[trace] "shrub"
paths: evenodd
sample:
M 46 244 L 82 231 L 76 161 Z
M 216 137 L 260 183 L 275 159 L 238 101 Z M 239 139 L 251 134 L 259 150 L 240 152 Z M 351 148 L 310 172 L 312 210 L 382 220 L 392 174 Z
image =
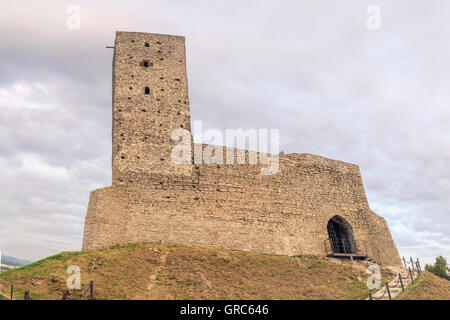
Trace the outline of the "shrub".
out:
M 445 279 L 450 280 L 450 268 L 448 267 L 447 260 L 442 256 L 438 256 L 436 259 L 435 264 L 431 265 L 426 264 L 425 269 L 430 272 L 440 277 Z

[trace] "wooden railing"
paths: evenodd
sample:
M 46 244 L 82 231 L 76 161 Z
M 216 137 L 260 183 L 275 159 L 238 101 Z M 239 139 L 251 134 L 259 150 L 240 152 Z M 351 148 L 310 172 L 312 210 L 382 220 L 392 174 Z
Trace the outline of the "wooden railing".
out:
M 402 293 L 405 291 L 405 287 L 409 284 L 414 284 L 414 282 L 421 274 L 421 269 L 419 259 L 414 261 L 411 256 L 408 262 L 403 256 L 403 260 L 405 267 L 408 271 L 407 276 L 402 276 L 400 272 L 394 279 L 389 282 L 386 282 L 384 292 L 380 295 L 376 296 L 369 292 L 369 300 L 385 300 L 386 294 L 388 300 L 392 300 L 393 298 L 391 294 L 391 289 L 395 289 L 400 287 Z M 395 282 L 397 279 L 396 283 L 391 284 L 390 282 Z M 397 292 L 394 297 L 398 295 Z M 406 265 L 410 264 L 410 266 Z

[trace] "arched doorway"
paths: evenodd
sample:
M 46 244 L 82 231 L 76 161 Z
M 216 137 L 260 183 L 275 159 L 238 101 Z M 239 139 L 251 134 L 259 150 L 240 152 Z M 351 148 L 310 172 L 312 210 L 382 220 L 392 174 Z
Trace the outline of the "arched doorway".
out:
M 337 215 L 328 221 L 327 227 L 331 249 L 333 253 L 342 254 L 356 254 L 356 244 L 353 235 L 353 231 L 351 225 L 343 218 Z

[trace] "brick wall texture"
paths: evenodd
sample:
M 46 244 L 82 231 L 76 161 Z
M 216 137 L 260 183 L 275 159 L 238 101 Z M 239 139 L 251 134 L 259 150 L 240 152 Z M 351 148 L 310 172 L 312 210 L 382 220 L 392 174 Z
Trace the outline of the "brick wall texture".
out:
M 173 148 L 178 142 L 171 140 L 171 133 L 178 128 L 190 130 L 190 121 L 184 37 L 144 33 L 116 32 L 113 65 L 112 186 L 91 191 L 84 229 L 83 250 L 106 248 L 119 244 L 142 242 L 155 242 L 234 249 L 254 252 L 293 255 L 305 254 L 326 255 L 325 242 L 328 238 L 327 223 L 336 215 L 346 220 L 352 228 L 355 241 L 359 244 L 365 244 L 369 256 L 380 258 L 383 264 L 400 266 L 400 257 L 385 220 L 370 210 L 358 166 L 310 154 L 292 154 L 280 155 L 278 173 L 270 175 L 261 175 L 261 168 L 268 165 L 249 164 L 249 152 L 245 151 L 247 161 L 243 164 L 195 164 L 193 158 L 186 164 L 174 164 L 170 156 Z M 195 145 L 204 150 L 208 145 Z

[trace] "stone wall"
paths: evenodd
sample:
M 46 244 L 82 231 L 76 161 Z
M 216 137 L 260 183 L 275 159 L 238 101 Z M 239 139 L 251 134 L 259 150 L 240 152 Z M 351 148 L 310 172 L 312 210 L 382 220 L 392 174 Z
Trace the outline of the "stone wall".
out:
M 187 82 L 185 74 L 184 38 L 149 34 L 119 32 L 117 36 L 114 63 L 113 172 L 113 186 L 91 192 L 86 219 L 83 244 L 83 250 L 106 248 L 116 244 L 139 242 L 160 242 L 196 246 L 204 246 L 289 255 L 308 254 L 325 255 L 324 241 L 328 239 L 327 222 L 337 214 L 351 224 L 356 242 L 370 244 L 369 256 L 379 256 L 384 264 L 400 265 L 400 258 L 385 221 L 370 210 L 358 166 L 309 154 L 289 154 L 280 156 L 278 172 L 271 175 L 261 175 L 264 164 L 249 164 L 249 152 L 245 150 L 246 160 L 244 164 L 193 164 L 177 165 L 168 160 L 174 144 L 170 139 L 170 131 L 181 126 L 190 131 L 189 108 L 187 101 Z M 147 74 L 153 70 L 138 65 L 145 58 L 154 62 L 156 76 Z M 141 89 L 147 82 L 155 93 L 155 97 L 147 97 Z M 155 46 L 152 51 L 145 47 L 145 42 Z M 204 150 L 208 145 L 196 145 Z M 177 76 L 181 81 L 171 82 Z M 140 89 L 135 92 L 129 86 Z

